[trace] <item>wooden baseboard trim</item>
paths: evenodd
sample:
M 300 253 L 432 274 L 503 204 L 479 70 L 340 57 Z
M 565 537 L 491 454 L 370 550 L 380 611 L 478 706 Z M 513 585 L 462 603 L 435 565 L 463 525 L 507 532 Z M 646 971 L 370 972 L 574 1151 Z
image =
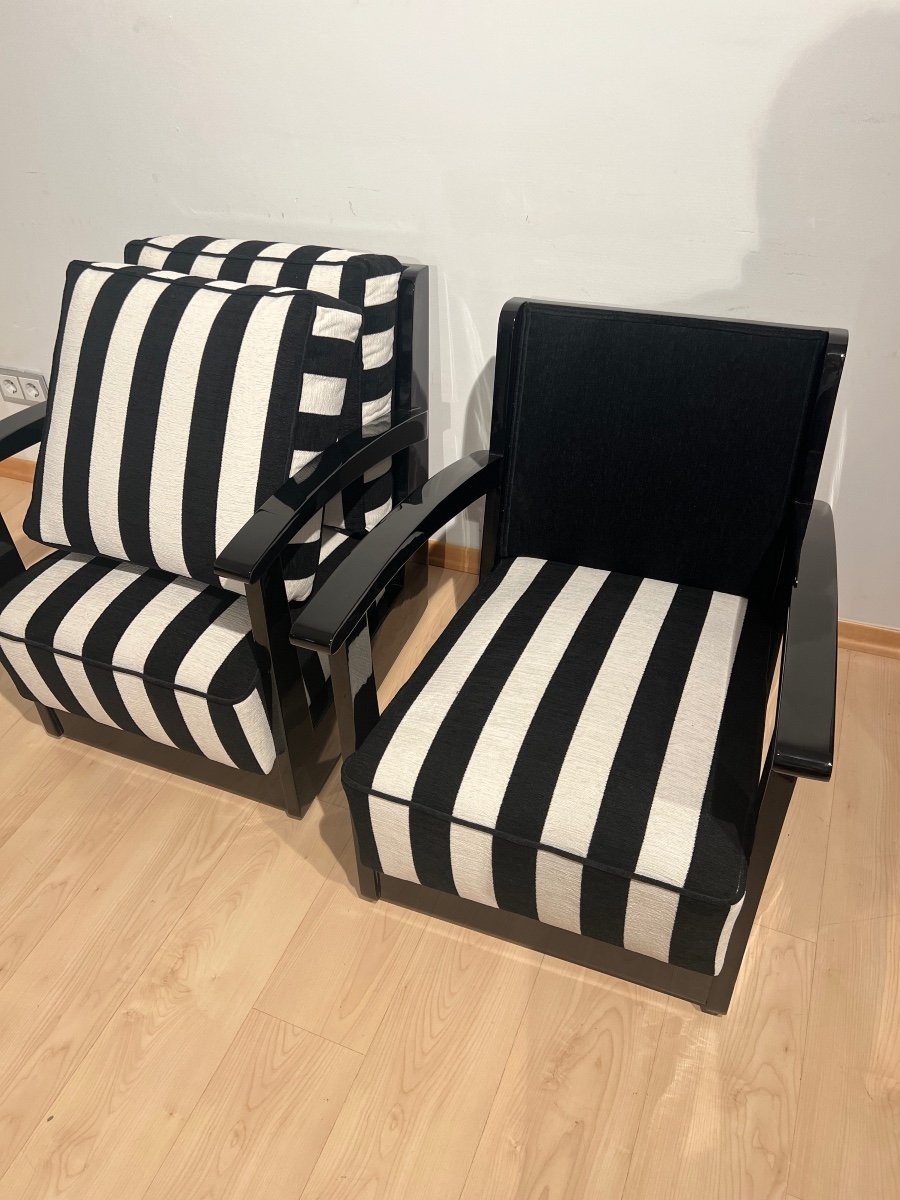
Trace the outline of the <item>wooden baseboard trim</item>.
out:
M 428 544 L 428 561 L 430 565 L 437 566 L 452 570 L 475 574 L 479 573 L 480 547 L 471 547 L 446 543 L 441 541 L 431 540 Z
M 900 630 L 844 620 L 839 620 L 839 644 L 843 649 L 895 659 L 900 659 Z
M 33 482 L 34 478 L 36 463 L 26 459 L 15 457 L 0 461 L 0 476 L 27 482 Z
M 844 649 L 892 658 L 900 658 L 900 629 L 895 629 L 865 624 L 841 619 L 839 623 L 839 644 Z M 429 541 L 428 546 L 428 561 L 430 565 L 463 572 L 477 574 L 479 569 L 480 548 L 451 544 L 440 541 Z

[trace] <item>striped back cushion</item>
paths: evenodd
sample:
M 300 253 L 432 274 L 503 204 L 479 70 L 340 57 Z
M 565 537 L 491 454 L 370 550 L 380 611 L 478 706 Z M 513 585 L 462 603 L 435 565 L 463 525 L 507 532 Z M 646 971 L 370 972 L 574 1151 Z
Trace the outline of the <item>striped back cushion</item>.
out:
M 401 264 L 391 256 L 319 246 L 301 246 L 288 243 L 213 238 L 208 236 L 163 235 L 129 242 L 125 250 L 126 261 L 221 280 L 309 288 L 363 309 L 362 344 L 362 423 L 366 425 L 389 412 L 393 393 L 397 301 Z
M 348 304 L 297 289 L 208 280 L 139 266 L 74 262 L 68 271 L 52 373 L 47 427 L 39 455 L 33 498 L 24 522 L 27 535 L 47 544 L 157 568 L 208 583 L 216 583 L 215 557 L 269 495 L 312 456 L 338 436 L 348 383 L 357 354 L 362 314 Z M 301 415 L 320 443 L 313 449 L 296 447 L 295 432 Z M 297 589 L 288 583 L 288 594 L 297 599 Z M 287 563 L 286 578 L 296 575 Z

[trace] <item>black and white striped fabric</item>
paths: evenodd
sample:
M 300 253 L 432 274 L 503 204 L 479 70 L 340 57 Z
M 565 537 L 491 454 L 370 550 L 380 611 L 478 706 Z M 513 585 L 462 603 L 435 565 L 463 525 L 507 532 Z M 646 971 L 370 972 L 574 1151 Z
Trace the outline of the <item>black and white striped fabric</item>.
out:
M 33 499 L 24 523 L 29 536 L 45 544 L 128 561 L 208 583 L 218 582 L 214 569 L 216 556 L 276 487 L 340 436 L 362 323 L 361 312 L 345 302 L 294 288 L 209 280 L 141 266 L 76 262 L 69 267 L 52 373 L 47 427 L 38 460 Z M 310 594 L 318 556 L 321 521 L 318 517 L 299 533 L 284 565 L 288 596 L 296 600 Z
M 267 774 L 273 767 L 275 752 L 265 678 L 257 662 L 246 599 L 217 587 L 152 569 L 83 554 L 57 552 L 15 578 L 0 591 L 0 658 L 23 697 L 144 736 L 244 770 Z
M 221 280 L 307 288 L 345 301 L 362 309 L 362 381 L 360 421 L 363 429 L 378 422 L 391 413 L 395 370 L 395 334 L 401 265 L 395 258 L 385 255 L 321 246 L 176 234 L 155 236 L 130 242 L 124 251 L 127 262 Z M 373 528 L 392 508 L 393 490 L 390 459 L 371 469 L 366 476 L 330 502 L 324 519 L 327 525 L 363 533 Z
M 344 763 L 343 776 L 364 863 L 387 874 L 456 894 L 709 974 L 718 974 L 743 895 L 759 769 L 771 634 L 742 597 L 529 558 L 504 561 L 483 583 L 451 623 L 359 750 Z

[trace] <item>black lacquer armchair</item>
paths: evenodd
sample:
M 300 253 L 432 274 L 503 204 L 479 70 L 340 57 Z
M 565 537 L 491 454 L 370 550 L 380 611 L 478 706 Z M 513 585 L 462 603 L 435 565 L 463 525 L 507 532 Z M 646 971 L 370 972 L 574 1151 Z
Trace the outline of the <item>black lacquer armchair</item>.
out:
M 334 763 L 334 718 L 327 658 L 291 647 L 289 625 L 316 588 L 394 505 L 427 479 L 428 268 L 403 265 L 391 257 L 315 246 L 167 236 L 128 243 L 123 265 L 75 263 L 69 269 L 47 405 L 0 421 L 0 459 L 40 444 L 33 501 L 25 521 L 26 534 L 57 550 L 27 571 L 0 517 L 0 660 L 24 697 L 34 701 L 48 733 L 73 737 L 205 782 L 266 800 L 302 816 Z M 400 591 L 402 575 L 378 598 L 376 624 Z
M 710 1013 L 726 1012 L 796 778 L 828 779 L 833 765 L 837 620 L 835 545 L 831 510 L 813 497 L 847 346 L 844 332 L 514 300 L 500 319 L 491 446 L 443 470 L 408 498 L 336 570 L 294 624 L 293 639 L 301 648 L 330 651 L 361 892 L 431 912 L 696 1002 Z M 487 494 L 479 586 L 380 717 L 367 634 L 374 598 L 420 545 L 472 501 Z M 765 714 L 781 651 L 774 735 L 764 753 Z

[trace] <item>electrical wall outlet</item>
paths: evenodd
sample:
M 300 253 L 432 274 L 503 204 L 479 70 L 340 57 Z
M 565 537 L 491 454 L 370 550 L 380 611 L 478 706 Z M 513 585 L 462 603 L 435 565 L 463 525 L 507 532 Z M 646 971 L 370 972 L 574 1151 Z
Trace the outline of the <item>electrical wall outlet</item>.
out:
M 46 379 L 40 373 L 14 368 L 0 367 L 0 398 L 14 404 L 38 404 L 46 401 L 48 396 Z

